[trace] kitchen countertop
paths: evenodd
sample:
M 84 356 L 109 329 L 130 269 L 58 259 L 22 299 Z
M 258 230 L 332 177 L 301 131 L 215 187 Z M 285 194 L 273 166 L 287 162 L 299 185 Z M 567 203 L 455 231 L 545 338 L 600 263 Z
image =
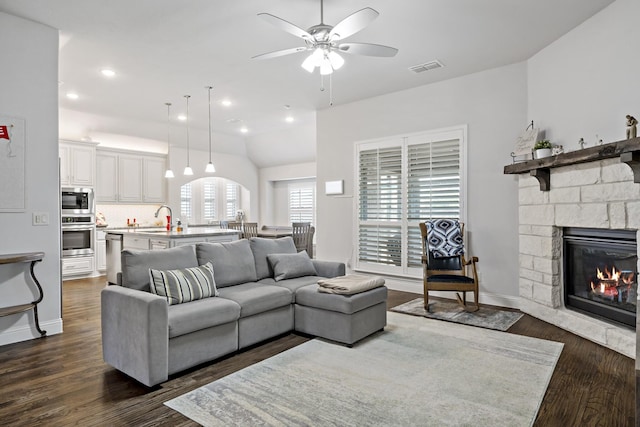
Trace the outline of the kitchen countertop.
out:
M 239 230 L 221 229 L 218 227 L 198 227 L 188 228 L 184 231 L 178 232 L 174 230 L 168 232 L 164 227 L 152 228 L 146 228 L 105 229 L 107 234 L 130 235 L 136 235 L 141 237 L 171 239 L 174 239 L 211 236 L 230 235 L 239 234 Z

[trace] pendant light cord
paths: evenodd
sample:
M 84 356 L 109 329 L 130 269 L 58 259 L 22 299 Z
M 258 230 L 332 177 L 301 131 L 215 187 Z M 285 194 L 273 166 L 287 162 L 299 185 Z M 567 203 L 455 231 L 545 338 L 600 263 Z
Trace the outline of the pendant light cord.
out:
M 171 157 L 170 156 L 170 108 L 172 104 L 168 102 L 164 104 L 167 106 L 167 139 L 168 149 L 167 153 L 168 163 L 168 169 L 171 169 L 170 164 Z
M 187 167 L 191 166 L 190 165 L 190 158 L 189 131 L 189 101 L 190 95 L 185 95 L 186 101 L 186 115 L 187 135 Z
M 208 103 L 209 123 L 209 163 L 212 163 L 212 152 L 211 121 L 211 92 L 212 86 L 207 86 L 208 92 Z

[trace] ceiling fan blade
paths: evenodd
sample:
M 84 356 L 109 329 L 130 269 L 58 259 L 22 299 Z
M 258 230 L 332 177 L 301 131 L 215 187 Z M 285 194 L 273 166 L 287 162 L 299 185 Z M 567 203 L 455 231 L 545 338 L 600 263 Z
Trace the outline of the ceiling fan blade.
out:
M 299 52 L 307 50 L 307 47 L 295 47 L 297 48 L 292 48 L 270 52 L 254 56 L 250 59 L 268 59 L 282 56 Z
M 380 57 L 392 57 L 396 55 L 398 51 L 398 49 L 391 47 L 382 45 L 365 43 L 342 43 L 336 47 L 342 52 L 351 54 L 360 55 Z
M 276 27 L 296 36 L 305 39 L 313 40 L 313 38 L 308 32 L 289 22 L 271 14 L 267 13 L 259 13 L 258 16 Z
M 337 40 L 344 39 L 363 29 L 376 19 L 380 14 L 372 8 L 367 7 L 355 12 L 342 20 L 329 32 L 329 40 Z

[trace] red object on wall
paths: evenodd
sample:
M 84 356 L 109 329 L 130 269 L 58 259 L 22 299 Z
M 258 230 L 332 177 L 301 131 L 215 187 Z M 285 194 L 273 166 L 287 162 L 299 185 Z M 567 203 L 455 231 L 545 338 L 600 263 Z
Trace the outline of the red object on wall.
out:
M 167 231 L 171 231 L 171 216 L 168 215 L 166 216 L 167 220 L 167 225 L 166 227 Z
M 8 130 L 8 126 L 4 125 L 0 125 L 0 139 L 5 139 L 10 140 L 10 138 Z

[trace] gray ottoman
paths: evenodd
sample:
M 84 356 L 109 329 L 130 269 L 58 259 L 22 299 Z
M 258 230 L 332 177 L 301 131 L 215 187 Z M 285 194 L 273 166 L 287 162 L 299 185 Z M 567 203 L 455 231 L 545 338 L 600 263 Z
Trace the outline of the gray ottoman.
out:
M 350 345 L 375 332 L 383 329 L 386 325 L 386 312 L 387 288 L 383 286 L 352 295 L 343 295 L 323 293 L 319 292 L 317 283 L 297 289 L 295 296 L 295 330 L 300 332 L 317 336 Z

